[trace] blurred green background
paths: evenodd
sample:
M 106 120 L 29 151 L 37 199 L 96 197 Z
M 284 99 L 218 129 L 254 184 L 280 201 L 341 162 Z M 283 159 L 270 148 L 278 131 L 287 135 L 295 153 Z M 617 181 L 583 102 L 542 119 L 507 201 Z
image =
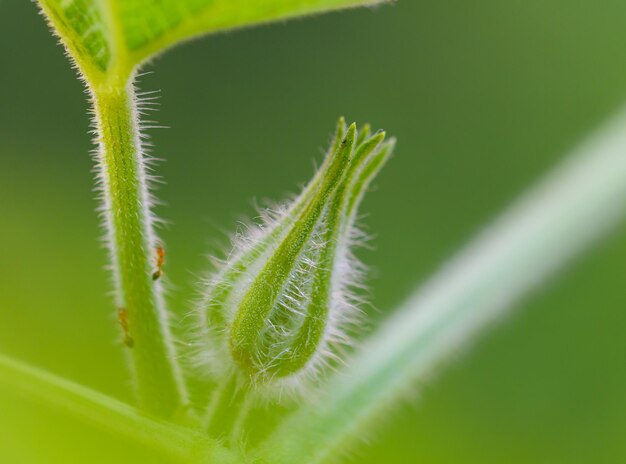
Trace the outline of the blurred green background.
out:
M 360 253 L 374 268 L 372 321 L 383 317 L 511 201 L 626 100 L 626 4 L 622 1 L 521 0 L 441 1 L 402 0 L 394 6 L 341 13 L 219 35 L 179 47 L 149 65 L 139 87 L 144 90 L 162 89 L 161 110 L 155 117 L 170 129 L 151 132 L 157 155 L 167 159 L 158 169 L 167 182 L 157 194 L 168 203 L 159 212 L 172 223 L 162 234 L 168 246 L 167 275 L 176 284 L 170 295 L 176 312 L 183 315 L 194 297 L 196 277 L 207 268 L 206 255 L 222 248 L 241 217 L 255 214 L 252 199 L 281 199 L 309 178 L 339 115 L 384 128 L 399 139 L 397 155 L 377 180 L 377 189 L 365 200 L 366 225 L 376 236 L 376 251 Z M 404 404 L 384 421 L 371 444 L 355 453 L 359 463 L 626 463 L 626 294 L 625 290 L 626 229 L 618 232 L 521 305 L 519 311 L 460 356 L 457 362 L 421 387 L 419 401 Z M 0 0 L 0 351 L 125 400 L 130 396 L 109 289 L 92 185 L 89 127 L 84 91 L 31 1 Z M 76 457 L 87 448 L 94 453 L 90 462 L 111 462 L 112 457 L 160 462 L 132 445 L 85 429 L 0 388 L 0 456 L 12 456 L 7 462 L 77 462 L 49 443 L 72 442 Z

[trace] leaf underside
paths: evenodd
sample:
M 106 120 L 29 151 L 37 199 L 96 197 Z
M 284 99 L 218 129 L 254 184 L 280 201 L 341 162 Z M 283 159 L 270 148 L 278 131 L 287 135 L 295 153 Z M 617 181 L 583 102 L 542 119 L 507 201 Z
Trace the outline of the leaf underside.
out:
M 41 6 L 83 72 L 90 81 L 112 74 L 120 74 L 126 77 L 141 63 L 159 53 L 181 42 L 198 36 L 240 27 L 337 9 L 376 4 L 384 0 L 77 0 L 38 0 Z

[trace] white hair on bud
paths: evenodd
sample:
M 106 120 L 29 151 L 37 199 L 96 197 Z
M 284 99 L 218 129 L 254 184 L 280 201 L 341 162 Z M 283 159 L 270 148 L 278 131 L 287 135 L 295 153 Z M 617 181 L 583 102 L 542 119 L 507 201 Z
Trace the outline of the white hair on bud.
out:
M 314 389 L 327 372 L 343 362 L 353 343 L 353 333 L 363 325 L 362 308 L 365 300 L 361 295 L 366 288 L 365 279 L 367 268 L 355 257 L 353 250 L 367 241 L 368 237 L 350 221 L 344 234 L 339 234 L 333 266 L 329 305 L 325 329 L 315 353 L 302 369 L 293 375 L 260 379 L 278 361 L 289 356 L 289 348 L 305 315 L 314 279 L 313 271 L 319 264 L 320 251 L 328 244 L 323 241 L 327 225 L 325 220 L 320 220 L 299 256 L 279 295 L 266 319 L 267 331 L 275 333 L 275 337 L 261 335 L 259 351 L 275 353 L 275 357 L 264 365 L 258 376 L 248 379 L 254 385 L 259 401 L 289 401 L 314 396 Z M 257 222 L 247 222 L 243 230 L 231 236 L 232 245 L 226 259 L 212 258 L 218 267 L 202 284 L 201 297 L 196 309 L 195 324 L 188 334 L 194 341 L 190 361 L 192 368 L 200 377 L 217 380 L 232 374 L 235 363 L 229 348 L 227 331 L 230 326 L 237 310 L 236 304 L 246 292 L 260 269 L 280 244 L 279 238 L 249 267 L 241 275 L 245 278 L 235 278 L 235 283 L 224 281 L 224 274 L 232 263 L 236 262 L 275 230 L 282 223 L 289 220 L 290 204 L 281 204 L 259 209 Z M 228 288 L 231 292 L 222 313 L 228 318 L 223 324 L 217 325 L 212 324 L 208 315 L 214 307 L 211 297 L 216 289 Z M 293 323 L 280 325 L 274 322 L 282 316 Z M 262 345 L 273 340 L 280 340 L 272 346 Z M 298 201 L 299 196 L 291 200 L 291 205 Z M 289 318 L 290 313 L 299 316 Z

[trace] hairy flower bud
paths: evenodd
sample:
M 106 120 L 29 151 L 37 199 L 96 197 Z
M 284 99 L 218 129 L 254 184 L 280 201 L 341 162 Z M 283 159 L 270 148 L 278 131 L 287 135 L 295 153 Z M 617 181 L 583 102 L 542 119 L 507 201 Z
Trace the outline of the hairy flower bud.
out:
M 244 377 L 256 383 L 289 382 L 298 383 L 304 373 L 314 371 L 329 358 L 335 357 L 338 346 L 350 342 L 345 327 L 353 317 L 358 300 L 350 291 L 362 281 L 362 265 L 351 255 L 350 248 L 360 237 L 354 226 L 358 206 L 369 184 L 391 154 L 394 141 L 384 142 L 385 135 L 381 132 L 371 135 L 367 126 L 358 135 L 355 124 L 346 129 L 344 120 L 340 120 L 333 144 L 321 168 L 304 190 L 289 206 L 272 215 L 266 215 L 266 220 L 238 245 L 232 256 L 209 282 L 199 311 L 211 354 L 209 363 L 224 374 L 232 366 Z

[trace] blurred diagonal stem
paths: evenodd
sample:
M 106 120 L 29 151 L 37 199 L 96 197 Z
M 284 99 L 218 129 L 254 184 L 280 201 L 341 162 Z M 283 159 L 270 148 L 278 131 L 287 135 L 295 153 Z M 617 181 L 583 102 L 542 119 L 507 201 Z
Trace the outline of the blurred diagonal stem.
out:
M 626 111 L 575 151 L 560 167 L 518 201 L 454 258 L 422 288 L 417 290 L 380 330 L 366 342 L 355 358 L 324 390 L 315 405 L 303 407 L 284 423 L 257 451 L 260 462 L 278 464 L 335 462 L 337 455 L 345 453 L 351 444 L 362 438 L 378 417 L 401 398 L 414 381 L 425 378 L 453 352 L 473 339 L 480 330 L 514 307 L 514 304 L 619 223 L 626 215 Z

